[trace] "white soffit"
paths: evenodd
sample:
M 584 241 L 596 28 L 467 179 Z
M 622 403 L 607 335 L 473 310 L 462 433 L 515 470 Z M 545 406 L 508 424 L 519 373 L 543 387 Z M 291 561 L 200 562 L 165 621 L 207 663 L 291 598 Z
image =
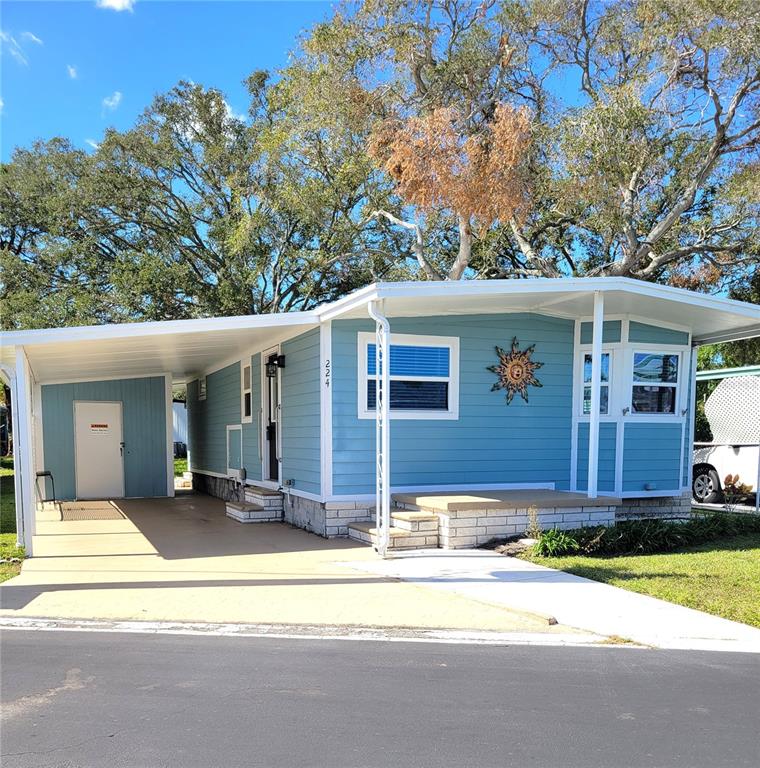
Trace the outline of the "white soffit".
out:
M 217 368 L 315 327 L 317 322 L 304 322 L 301 314 L 301 321 L 269 326 L 220 328 L 209 330 L 197 328 L 183 332 L 123 336 L 117 335 L 107 338 L 83 338 L 25 344 L 24 348 L 35 378 L 40 383 L 58 381 L 139 376 L 169 372 L 176 381 L 182 381 L 193 375 Z M 12 364 L 7 353 L 13 349 L 4 346 L 3 354 L 4 362 Z M 296 321 L 300 316 L 292 315 Z

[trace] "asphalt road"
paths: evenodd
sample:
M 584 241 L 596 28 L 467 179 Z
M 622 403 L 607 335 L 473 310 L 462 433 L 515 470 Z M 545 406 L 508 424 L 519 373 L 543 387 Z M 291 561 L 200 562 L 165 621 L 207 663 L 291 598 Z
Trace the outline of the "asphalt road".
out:
M 426 766 L 441 768 L 528 766 L 574 768 L 660 766 L 726 768 L 760 765 L 760 658 L 753 655 L 607 648 L 503 647 L 333 640 L 294 640 L 73 632 L 11 631 L 2 635 L 2 768 L 61 766 L 297 767 Z

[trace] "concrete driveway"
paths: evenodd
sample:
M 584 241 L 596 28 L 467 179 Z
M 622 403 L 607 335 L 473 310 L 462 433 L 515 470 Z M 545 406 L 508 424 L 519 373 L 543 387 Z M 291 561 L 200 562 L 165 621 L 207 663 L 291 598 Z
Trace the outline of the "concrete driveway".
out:
M 0 616 L 160 621 L 306 624 L 313 625 L 443 628 L 516 632 L 566 633 L 562 627 L 551 627 L 537 616 L 452 593 L 445 593 L 355 567 L 380 561 L 372 549 L 348 540 L 330 540 L 281 524 L 242 525 L 226 518 L 221 500 L 189 493 L 171 499 L 127 500 L 116 503 L 122 519 L 60 521 L 52 508 L 39 514 L 34 557 L 25 562 L 20 575 L 0 586 Z

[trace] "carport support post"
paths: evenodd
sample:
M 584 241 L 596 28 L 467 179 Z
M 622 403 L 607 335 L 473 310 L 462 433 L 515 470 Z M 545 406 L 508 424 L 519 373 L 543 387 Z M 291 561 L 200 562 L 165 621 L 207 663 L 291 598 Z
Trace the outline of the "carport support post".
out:
M 23 545 L 28 556 L 33 554 L 33 536 L 35 528 L 34 468 L 32 448 L 32 412 L 31 407 L 32 389 L 31 372 L 23 347 L 16 347 L 15 393 L 17 401 L 13 404 L 14 410 L 14 470 L 21 477 L 16 487 L 19 491 L 15 502 L 20 503 L 23 524 L 23 541 L 18 542 Z
M 378 545 L 378 553 L 385 559 L 390 541 L 390 421 L 389 417 L 390 403 L 390 328 L 388 320 L 380 311 L 375 301 L 370 301 L 368 305 L 368 313 L 376 324 L 375 396 L 376 428 L 376 525 Z
M 587 493 L 588 498 L 597 498 L 599 439 L 600 409 L 602 352 L 604 305 L 604 297 L 602 291 L 594 291 L 593 318 L 592 353 L 591 388 L 589 427 L 589 447 Z

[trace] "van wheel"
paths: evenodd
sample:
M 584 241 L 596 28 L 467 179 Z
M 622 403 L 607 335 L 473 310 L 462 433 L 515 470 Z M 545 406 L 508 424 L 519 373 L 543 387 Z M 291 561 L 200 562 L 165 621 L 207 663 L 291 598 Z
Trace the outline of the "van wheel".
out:
M 722 499 L 722 492 L 719 478 L 716 470 L 709 466 L 702 466 L 695 468 L 693 477 L 692 490 L 694 499 L 702 503 L 719 503 Z

